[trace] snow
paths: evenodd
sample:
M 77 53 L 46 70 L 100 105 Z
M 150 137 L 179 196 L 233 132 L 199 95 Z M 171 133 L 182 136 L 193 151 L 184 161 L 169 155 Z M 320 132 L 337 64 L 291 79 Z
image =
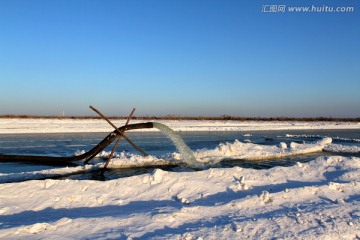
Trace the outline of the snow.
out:
M 330 144 L 324 148 L 324 150 L 329 152 L 344 153 L 360 153 L 360 147 L 356 146 L 347 146 L 339 144 Z
M 332 140 L 331 138 L 324 138 L 313 143 L 305 144 L 296 144 L 296 147 L 288 149 L 281 146 L 261 145 L 250 143 L 243 143 L 237 140 L 232 143 L 228 142 L 224 144 L 219 144 L 219 146 L 213 149 L 203 149 L 195 151 L 194 155 L 198 163 L 197 167 L 202 166 L 204 169 L 210 167 L 225 159 L 228 161 L 234 159 L 255 160 L 274 159 L 297 155 L 322 151 L 325 148 L 329 148 Z M 109 164 L 109 168 L 128 168 L 138 166 L 151 166 L 156 165 L 160 166 L 169 165 L 175 165 L 186 164 L 180 154 L 176 152 L 166 155 L 161 158 L 158 158 L 150 155 L 145 157 L 140 155 L 126 152 L 115 153 L 114 157 Z M 42 179 L 46 178 L 64 176 L 72 174 L 89 172 L 101 169 L 104 165 L 104 163 L 94 163 L 96 164 L 81 166 L 49 169 L 45 170 L 15 173 L 0 173 L 0 183 L 12 182 L 16 182 L 34 179 Z M 102 151 L 96 157 L 106 158 L 110 156 L 110 151 Z M 85 151 L 76 151 L 75 154 L 76 155 Z
M 178 172 L 155 169 L 150 173 L 105 181 L 48 179 L 52 177 L 99 170 L 104 163 L 29 172 L 0 174 L 0 239 L 195 239 L 360 239 L 360 158 L 353 156 L 323 156 L 306 163 L 299 163 L 290 167 L 277 167 L 260 170 L 239 167 L 223 168 L 214 168 L 213 164 L 223 160 L 242 159 L 257 161 L 267 158 L 279 158 L 299 154 L 321 151 L 328 151 L 346 153 L 359 153 L 359 147 L 332 143 L 332 139 L 324 137 L 311 143 L 282 143 L 275 145 L 262 145 L 238 141 L 222 143 L 213 149 L 199 149 L 194 152 L 196 159 L 204 164 L 205 168 L 200 171 L 191 170 Z M 284 122 L 280 123 L 187 121 L 183 122 L 173 122 L 168 124 L 176 130 L 189 131 L 217 130 L 292 129 L 333 129 L 350 128 L 359 129 L 359 125 L 352 123 L 305 123 Z M 6 120 L 0 119 L 0 133 L 50 132 L 113 131 L 98 120 L 79 121 L 75 120 L 33 120 L 12 119 Z M 145 157 L 127 152 L 115 153 L 115 159 L 110 163 L 109 168 L 123 168 L 141 165 L 157 164 L 161 165 L 182 163 L 181 155 L 173 153 L 161 157 L 149 156 Z M 110 152 L 102 152 L 99 156 L 107 156 Z
M 73 174 L 88 172 L 99 170 L 102 165 L 86 165 L 84 166 L 72 167 L 56 168 L 48 170 L 32 171 L 28 172 L 12 173 L 0 173 L 0 183 L 15 182 L 16 182 L 35 179 L 41 179 L 66 176 Z
M 243 131 L 266 130 L 270 129 L 275 130 L 323 129 L 360 129 L 360 123 L 354 122 L 303 122 L 281 121 L 217 121 L 199 120 L 187 121 L 168 120 L 159 122 L 166 125 L 176 131 Z M 82 119 L 27 119 L 15 118 L 13 119 L 0 119 L 0 134 L 29 133 L 62 133 L 85 132 L 108 132 L 113 131 L 113 128 L 103 120 L 99 119 L 90 119 L 86 120 Z M 114 120 L 113 123 L 117 126 L 123 126 L 126 121 L 124 120 Z M 155 129 L 144 129 L 142 130 L 134 130 L 137 131 L 159 131 Z M 131 123 L 145 122 L 133 120 Z
M 233 143 L 229 143 L 221 144 L 215 149 L 211 150 L 207 150 L 207 149 L 196 151 L 195 155 L 199 161 L 206 162 L 211 162 L 215 163 L 220 161 L 225 158 L 230 159 L 258 160 L 271 159 L 282 158 L 302 154 L 317 152 L 321 151 L 332 142 L 332 138 L 325 138 L 323 139 L 311 144 L 299 144 L 292 142 L 290 144 L 290 148 L 284 148 L 285 143 L 281 144 L 281 146 L 269 145 L 261 145 L 250 143 L 243 143 L 237 140 Z
M 325 136 L 319 135 L 308 135 L 306 134 L 300 135 L 286 134 L 287 137 L 296 138 L 322 138 Z M 335 137 L 334 138 L 334 139 L 346 142 L 352 142 L 359 143 L 360 141 L 360 139 L 349 138 Z
M 224 169 L 211 168 L 206 170 L 193 172 L 168 172 L 157 168 L 152 173 L 102 182 L 86 180 L 35 180 L 16 183 L 0 184 L 0 238 L 9 239 L 27 239 L 31 238 L 42 239 L 245 239 L 354 239 L 360 237 L 360 210 L 359 206 L 360 196 L 360 158 L 335 156 L 331 157 L 320 157 L 311 162 L 288 167 L 277 167 L 267 170 L 244 169 L 239 167 Z

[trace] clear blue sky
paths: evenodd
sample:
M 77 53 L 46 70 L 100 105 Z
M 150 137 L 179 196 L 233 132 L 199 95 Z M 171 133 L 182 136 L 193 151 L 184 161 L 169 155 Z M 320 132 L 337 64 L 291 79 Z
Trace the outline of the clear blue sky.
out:
M 336 117 L 360 117 L 360 0 L 288 0 L 284 1 L 272 0 L 123 0 L 0 0 L 0 114 L 58 115 L 64 110 L 66 115 L 94 115 L 88 106 L 94 105 L 107 115 L 126 115 L 136 106 L 138 115 L 150 115 L 217 116 L 224 115 L 265 117 L 278 116 L 301 117 L 331 116 Z M 261 13 L 263 4 L 285 4 L 289 6 L 354 6 L 355 13 Z

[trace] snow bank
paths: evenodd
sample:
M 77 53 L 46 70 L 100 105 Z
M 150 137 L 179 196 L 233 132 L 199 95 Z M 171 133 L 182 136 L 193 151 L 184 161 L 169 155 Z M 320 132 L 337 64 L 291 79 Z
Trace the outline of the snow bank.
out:
M 286 134 L 286 137 L 293 138 L 312 138 L 316 139 L 320 138 L 324 138 L 327 136 L 319 135 L 310 135 L 306 134 L 296 135 L 290 134 Z M 351 142 L 360 143 L 360 139 L 348 138 L 337 137 L 333 137 L 334 141 L 335 140 L 346 142 Z
M 281 142 L 279 146 L 271 145 L 262 145 L 250 143 L 243 143 L 237 140 L 233 143 L 229 143 L 221 144 L 216 148 L 212 150 L 203 149 L 195 152 L 195 156 L 203 162 L 211 162 L 215 163 L 220 161 L 225 158 L 229 160 L 230 159 L 260 160 L 268 159 L 272 159 L 283 158 L 296 155 L 305 154 L 322 151 L 324 148 L 332 142 L 332 138 L 325 138 L 323 139 L 311 144 L 299 144 L 292 142 L 288 148 L 286 144 Z
M 274 159 L 322 151 L 331 144 L 332 140 L 331 138 L 324 138 L 313 143 L 303 144 L 299 144 L 293 142 L 289 144 L 289 148 L 283 141 L 279 146 L 273 145 L 262 145 L 251 143 L 244 143 L 236 140 L 232 143 L 228 142 L 224 144 L 219 144 L 219 146 L 213 149 L 202 149 L 194 152 L 197 161 L 210 165 L 219 162 L 224 159 L 229 160 L 234 159 L 255 160 Z M 147 164 L 157 164 L 161 165 L 170 164 L 182 164 L 182 156 L 178 153 L 174 153 L 158 158 L 151 156 L 144 157 L 139 155 L 125 152 L 115 153 L 112 162 L 109 166 L 112 167 L 145 166 Z M 110 151 L 104 151 L 96 156 L 106 158 L 110 155 Z
M 288 149 L 285 143 L 282 143 L 278 146 L 261 145 L 250 143 L 243 143 L 237 140 L 232 143 L 219 144 L 219 146 L 213 149 L 204 149 L 196 151 L 194 154 L 198 162 L 204 163 L 203 167 L 209 167 L 225 159 L 229 161 L 233 159 L 255 160 L 274 159 L 303 154 L 321 151 L 332 142 L 331 138 L 325 138 L 310 144 L 303 144 L 291 143 Z M 176 165 L 184 164 L 182 157 L 179 153 L 168 154 L 159 158 L 150 155 L 146 157 L 131 153 L 123 152 L 115 154 L 108 167 L 111 168 L 123 168 L 138 167 L 153 166 Z M 90 165 L 74 167 L 58 168 L 49 170 L 15 173 L 0 174 L 0 183 L 22 181 L 33 179 L 42 179 L 54 177 L 66 176 L 72 174 L 89 172 L 98 170 L 103 167 L 104 163 L 98 163 L 94 165 Z M 106 158 L 110 155 L 110 151 L 102 151 L 96 157 Z M 76 151 L 75 155 L 84 152 L 82 151 Z
M 278 167 L 266 170 L 245 169 L 238 167 L 222 169 L 211 169 L 193 172 L 169 172 L 157 169 L 151 173 L 103 182 L 99 181 L 57 180 L 36 180 L 17 183 L 0 184 L 0 238 L 8 239 L 192 239 L 357 239 L 360 235 L 360 157 L 319 157 L 314 161 L 289 167 Z
M 201 120 L 195 121 L 185 120 L 183 121 L 168 120 L 159 122 L 166 125 L 176 131 L 241 131 L 264 130 L 289 130 L 312 129 L 360 129 L 360 123 L 342 122 L 313 122 L 261 121 L 213 121 Z M 110 125 L 103 120 L 91 119 L 86 120 L 74 119 L 0 119 L 0 134 L 27 133 L 62 133 L 85 132 L 110 132 L 114 130 Z M 114 125 L 121 126 L 125 124 L 125 120 L 114 120 Z M 155 129 L 145 129 L 143 130 L 136 130 L 139 131 L 158 131 Z M 139 121 L 134 120 L 130 123 L 138 123 Z
M 116 157 L 112 159 L 109 165 L 109 168 L 123 168 L 144 166 L 165 165 L 177 165 L 182 163 L 179 159 L 175 159 L 169 156 L 168 157 L 164 156 L 164 158 L 158 158 L 154 156 L 148 155 L 150 156 L 143 156 L 136 154 L 122 152 L 114 156 Z
M 337 144 L 330 144 L 324 148 L 324 151 L 338 153 L 346 153 L 359 154 L 360 152 L 360 147 L 356 146 L 352 146 Z
M 15 182 L 30 180 L 32 180 L 50 178 L 68 176 L 68 175 L 77 174 L 94 171 L 98 170 L 104 165 L 102 164 L 97 164 L 93 165 L 88 165 L 75 167 L 71 167 L 57 168 L 45 170 L 35 171 L 24 172 L 14 173 L 0 173 L 0 183 Z

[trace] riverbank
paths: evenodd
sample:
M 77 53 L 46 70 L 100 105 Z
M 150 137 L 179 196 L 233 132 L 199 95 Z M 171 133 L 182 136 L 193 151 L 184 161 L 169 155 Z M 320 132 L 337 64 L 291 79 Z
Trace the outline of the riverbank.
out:
M 213 120 L 159 120 L 158 122 L 162 123 L 177 131 L 245 131 L 268 130 L 291 130 L 320 129 L 360 129 L 360 122 L 313 121 L 259 121 Z M 110 125 L 103 120 L 99 119 L 45 119 L 41 118 L 37 119 L 27 118 L 2 118 L 0 121 L 0 134 L 36 133 L 64 133 L 87 132 L 110 132 L 114 130 Z M 125 124 L 126 120 L 113 120 L 114 124 L 119 127 Z M 145 121 L 135 120 L 130 122 L 132 123 L 147 122 Z M 158 131 L 155 129 L 147 129 L 145 130 L 136 130 L 139 131 Z

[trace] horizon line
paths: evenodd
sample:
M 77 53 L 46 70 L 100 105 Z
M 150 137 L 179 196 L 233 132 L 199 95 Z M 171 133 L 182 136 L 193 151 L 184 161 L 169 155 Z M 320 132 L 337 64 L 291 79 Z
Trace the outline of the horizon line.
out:
M 270 117 L 260 117 L 262 116 L 254 117 L 232 116 L 231 115 L 209 116 L 187 116 L 168 114 L 170 115 L 152 116 L 147 115 L 143 116 L 133 116 L 132 119 L 139 120 L 221 120 L 225 121 L 228 120 L 247 121 L 251 120 L 260 121 L 351 121 L 353 122 L 360 121 L 360 117 L 352 117 L 348 118 L 344 117 L 326 117 L 322 116 L 314 117 L 288 117 L 284 116 Z M 77 115 L 79 116 L 71 115 L 67 116 L 53 115 L 44 115 L 10 114 L 4 114 L 0 116 L 1 119 L 12 119 L 16 118 L 25 119 L 102 119 L 98 116 L 90 115 Z M 127 116 L 117 116 L 106 116 L 110 119 L 127 119 Z

